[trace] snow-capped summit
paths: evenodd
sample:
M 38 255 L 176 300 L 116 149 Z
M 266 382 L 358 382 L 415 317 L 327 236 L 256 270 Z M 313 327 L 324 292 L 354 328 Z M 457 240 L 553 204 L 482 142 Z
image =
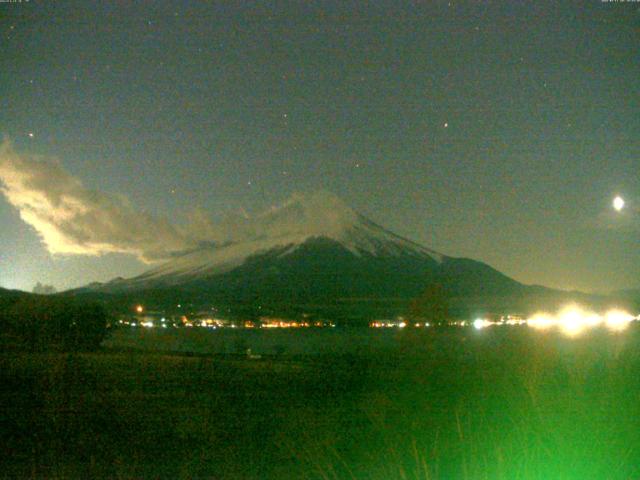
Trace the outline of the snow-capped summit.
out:
M 307 195 L 296 193 L 281 205 L 272 207 L 264 212 L 253 217 L 246 214 L 234 217 L 230 216 L 226 217 L 223 222 L 215 226 L 215 235 L 219 243 L 238 243 L 267 238 L 273 238 L 323 236 L 336 239 L 348 229 L 359 222 L 359 215 L 336 196 L 326 191 L 320 191 Z
M 411 256 L 425 258 L 438 262 L 442 261 L 443 255 L 391 233 L 352 209 L 334 194 L 324 191 L 320 191 L 309 195 L 295 194 L 281 206 L 272 208 L 254 218 L 246 218 L 224 227 L 233 231 L 224 232 L 225 243 L 221 245 L 210 245 L 178 257 L 138 277 L 134 281 L 146 282 L 159 280 L 167 284 L 181 283 L 188 277 L 208 277 L 229 271 L 243 264 L 248 258 L 277 250 L 280 257 L 290 254 L 311 239 L 323 239 L 332 241 L 356 256 Z
M 307 195 L 295 194 L 281 206 L 272 208 L 257 217 L 258 228 L 262 230 L 265 235 L 273 237 L 288 235 L 325 236 L 329 238 L 337 239 L 348 230 L 360 222 L 360 216 L 335 195 L 326 191 L 320 191 Z
M 374 223 L 348 206 L 338 196 L 326 191 L 319 191 L 308 195 L 295 194 L 281 206 L 273 208 L 257 217 L 254 226 L 259 234 L 254 238 L 287 239 L 291 240 L 321 237 L 336 241 L 356 255 L 367 253 L 374 255 L 381 254 L 391 254 L 407 250 L 439 260 L 441 255 L 394 234 Z

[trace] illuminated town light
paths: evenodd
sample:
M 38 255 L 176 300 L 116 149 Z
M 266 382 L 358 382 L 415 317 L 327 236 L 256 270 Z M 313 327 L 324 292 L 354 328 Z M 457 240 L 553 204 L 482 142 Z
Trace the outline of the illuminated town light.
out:
M 487 320 L 479 318 L 473 322 L 473 324 L 474 328 L 478 330 L 482 329 L 490 325 L 492 323 Z
M 586 325 L 584 320 L 585 316 L 581 309 L 574 307 L 570 307 L 559 313 L 559 323 L 562 331 L 569 336 L 575 336 L 580 334 L 585 329 Z
M 602 316 L 594 313 L 589 313 L 584 317 L 584 321 L 583 321 L 586 326 L 593 328 L 593 327 L 597 327 L 601 324 L 603 320 Z
M 143 313 L 144 309 L 145 308 L 141 305 L 137 305 L 135 308 L 136 312 L 139 313 Z
M 626 329 L 633 320 L 636 318 L 624 311 L 620 310 L 609 310 L 605 315 L 605 324 L 608 329 L 614 331 L 621 331 Z
M 564 309 L 554 316 L 544 313 L 539 313 L 526 320 L 527 325 L 536 329 L 544 330 L 557 325 L 561 331 L 571 337 L 578 335 L 588 328 L 595 328 L 604 324 L 610 331 L 622 331 L 626 329 L 632 321 L 640 319 L 622 310 L 616 309 L 608 311 L 603 315 L 592 312 L 586 311 L 577 306 L 572 306 Z
M 625 202 L 623 198 L 619 196 L 616 196 L 613 201 L 613 206 L 616 211 L 620 211 L 624 208 L 625 204 Z
M 540 313 L 535 315 L 531 318 L 527 320 L 527 324 L 533 328 L 541 330 L 545 330 L 555 325 L 556 323 L 552 317 L 544 313 Z

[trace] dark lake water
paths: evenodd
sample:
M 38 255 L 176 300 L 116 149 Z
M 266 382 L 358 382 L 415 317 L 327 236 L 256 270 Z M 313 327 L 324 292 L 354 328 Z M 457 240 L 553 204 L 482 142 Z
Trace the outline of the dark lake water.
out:
M 317 355 L 334 355 L 363 352 L 379 352 L 395 350 L 408 335 L 397 329 L 380 330 L 362 327 L 345 329 L 337 327 L 317 329 L 219 329 L 215 330 L 196 328 L 166 329 L 124 328 L 115 332 L 105 343 L 105 347 L 124 348 L 137 348 L 152 350 L 201 353 L 206 354 L 233 354 L 245 352 L 249 347 L 254 354 Z M 414 332 L 414 337 L 424 340 L 430 336 L 424 332 Z
M 636 323 L 626 331 L 614 334 L 603 329 L 589 331 L 575 338 L 568 338 L 559 332 L 551 331 L 540 332 L 526 326 L 496 326 L 479 331 L 471 327 L 435 327 L 418 329 L 410 328 L 403 329 L 391 328 L 386 329 L 358 328 L 258 329 L 220 329 L 214 330 L 198 328 L 165 329 L 123 328 L 115 331 L 103 344 L 108 348 L 137 349 L 166 352 L 189 352 L 197 354 L 240 354 L 251 348 L 252 354 L 296 356 L 300 355 L 399 354 L 410 356 L 431 355 L 441 352 L 465 354 L 475 346 L 498 347 L 505 343 L 521 342 L 525 344 L 538 344 L 542 342 L 570 349 L 581 347 L 617 349 L 630 342 L 638 342 L 640 330 Z

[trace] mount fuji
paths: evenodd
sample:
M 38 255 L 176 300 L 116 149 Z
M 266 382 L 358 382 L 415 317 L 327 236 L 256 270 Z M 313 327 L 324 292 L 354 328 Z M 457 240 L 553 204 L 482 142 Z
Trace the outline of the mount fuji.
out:
M 157 303 L 169 304 L 179 299 L 190 299 L 200 304 L 221 304 L 248 308 L 268 306 L 275 311 L 294 308 L 331 307 L 335 309 L 337 305 L 378 305 L 382 311 L 389 312 L 416 299 L 435 286 L 452 298 L 500 297 L 517 295 L 543 288 L 525 286 L 483 263 L 471 259 L 450 257 L 390 232 L 352 209 L 336 196 L 326 192 L 318 192 L 308 195 L 295 195 L 284 204 L 255 217 L 229 220 L 220 227 L 214 242 L 179 256 L 136 277 L 86 286 L 82 291 L 124 295 L 128 298 L 152 298 Z

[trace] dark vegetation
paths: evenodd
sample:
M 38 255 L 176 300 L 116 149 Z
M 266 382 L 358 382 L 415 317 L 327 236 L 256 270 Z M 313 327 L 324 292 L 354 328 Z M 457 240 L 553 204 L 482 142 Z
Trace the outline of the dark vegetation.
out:
M 575 340 L 513 326 L 479 331 L 443 327 L 426 331 L 408 330 L 394 335 L 394 349 L 381 353 L 361 348 L 345 355 L 292 357 L 283 352 L 257 360 L 231 356 L 175 355 L 113 350 L 96 353 L 5 353 L 0 356 L 1 478 L 141 478 L 284 479 L 625 479 L 640 478 L 640 328 L 636 325 L 617 336 L 597 330 Z
M 2 291 L 0 295 L 0 345 L 4 350 L 9 349 L 36 351 L 58 350 L 63 351 L 88 351 L 97 349 L 107 333 L 108 317 L 105 309 L 99 304 L 78 299 L 55 296 L 32 295 L 21 292 Z

